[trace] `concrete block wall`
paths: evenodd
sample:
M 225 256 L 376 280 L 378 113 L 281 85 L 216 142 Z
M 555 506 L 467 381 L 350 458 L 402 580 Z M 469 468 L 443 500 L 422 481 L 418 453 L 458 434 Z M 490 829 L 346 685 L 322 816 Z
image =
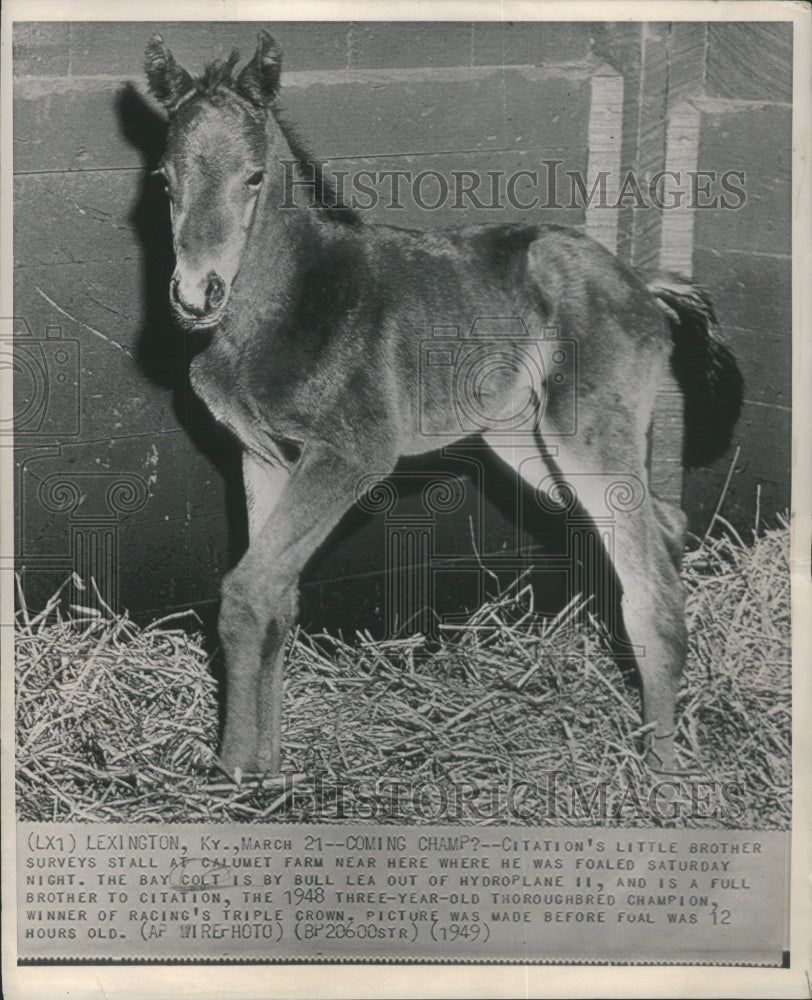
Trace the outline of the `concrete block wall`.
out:
M 712 289 L 721 322 L 733 346 L 746 381 L 745 404 L 735 438 L 741 450 L 723 513 L 743 531 L 755 524 L 755 494 L 759 487 L 762 515 L 790 506 L 791 416 L 792 201 L 791 196 L 792 95 L 792 34 L 790 24 L 753 24 L 709 25 L 707 32 L 704 97 L 696 101 L 700 127 L 697 160 L 703 170 L 739 169 L 745 173 L 748 204 L 740 211 L 696 213 L 692 261 L 694 274 Z M 728 470 L 719 462 L 713 469 L 698 470 L 685 477 L 684 502 L 694 511 L 706 513 Z
M 731 450 L 711 468 L 685 472 L 681 499 L 695 532 L 704 532 L 728 477 L 735 448 L 739 447 L 722 512 L 741 532 L 750 533 L 758 509 L 768 519 L 789 506 L 791 438 L 791 245 L 792 25 L 785 23 L 693 23 L 605 24 L 596 33 L 595 52 L 624 74 L 625 87 L 623 166 L 643 176 L 661 170 L 715 172 L 717 179 L 727 171 L 741 172 L 746 201 L 735 209 L 710 208 L 657 212 L 629 208 L 620 215 L 620 253 L 640 268 L 662 267 L 692 276 L 710 291 L 719 320 L 746 378 L 745 404 Z M 721 194 L 718 179 L 710 199 Z
M 721 25 L 287 23 L 65 23 L 18 23 L 14 29 L 15 306 L 18 342 L 32 363 L 17 381 L 17 559 L 34 605 L 71 569 L 102 569 L 104 598 L 142 618 L 190 606 L 214 609 L 220 577 L 238 555 L 245 540 L 235 456 L 184 385 L 184 344 L 172 333 L 165 305 L 170 243 L 165 204 L 145 173 L 158 156 L 162 134 L 141 100 L 143 49 L 151 31 L 159 28 L 180 63 L 193 71 L 237 47 L 250 56 L 259 27 L 268 27 L 284 49 L 284 108 L 307 144 L 331 169 L 496 170 L 538 169 L 540 159 L 557 159 L 582 174 L 603 164 L 649 172 L 668 159 L 668 121 L 676 108 L 699 116 L 697 162 L 701 169 L 747 169 L 749 201 L 739 213 L 698 212 L 692 228 L 677 228 L 676 254 L 710 287 L 748 378 L 748 405 L 737 439 L 743 449 L 726 511 L 740 527 L 751 523 L 756 483 L 761 483 L 764 515 L 788 503 L 789 311 L 787 33 L 784 27 Z M 462 474 L 474 485 L 454 516 L 438 516 L 433 544 L 447 559 L 436 584 L 450 599 L 450 613 L 476 602 L 482 581 L 474 564 L 468 588 L 449 569 L 456 555 L 471 551 L 471 518 L 479 552 L 503 553 L 507 578 L 544 543 L 514 528 L 517 499 L 482 456 L 471 453 L 439 462 L 438 471 Z M 383 616 L 383 566 L 370 566 L 369 552 L 383 552 L 385 524 L 355 515 L 309 569 L 302 601 L 317 623 L 354 628 L 346 613 L 348 587 L 357 598 L 357 625 Z M 575 209 L 545 210 L 544 221 L 584 227 L 636 265 L 657 267 L 671 223 L 659 213 Z M 366 214 L 370 220 L 420 227 L 529 217 L 524 210 L 421 210 L 408 198 L 401 212 L 379 206 Z M 728 468 L 723 462 L 685 478 L 685 501 L 695 527 L 702 530 Z M 44 371 L 49 384 L 47 420 L 37 416 Z M 759 68 L 750 74 L 728 69 L 745 55 Z M 73 373 L 57 384 L 58 356 Z M 493 484 L 484 499 L 475 487 L 483 479 Z

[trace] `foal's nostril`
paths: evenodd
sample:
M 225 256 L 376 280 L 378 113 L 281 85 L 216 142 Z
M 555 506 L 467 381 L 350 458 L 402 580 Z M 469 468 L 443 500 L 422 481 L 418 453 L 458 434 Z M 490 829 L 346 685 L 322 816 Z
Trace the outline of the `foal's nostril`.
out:
M 193 299 L 188 299 L 183 293 L 181 279 L 176 275 L 171 279 L 169 293 L 171 302 L 176 312 L 183 318 L 193 317 L 202 321 L 218 315 L 226 297 L 227 290 L 225 282 L 212 270 L 207 277 L 196 284 L 193 289 Z
M 170 296 L 170 301 L 176 309 L 184 316 L 203 317 L 209 310 L 208 305 L 201 304 L 196 305 L 186 300 L 181 292 L 180 281 L 176 276 L 171 280 L 169 292 Z
M 213 310 L 219 307 L 225 299 L 225 281 L 212 271 L 208 277 L 208 281 L 206 289 L 206 305 L 209 310 Z

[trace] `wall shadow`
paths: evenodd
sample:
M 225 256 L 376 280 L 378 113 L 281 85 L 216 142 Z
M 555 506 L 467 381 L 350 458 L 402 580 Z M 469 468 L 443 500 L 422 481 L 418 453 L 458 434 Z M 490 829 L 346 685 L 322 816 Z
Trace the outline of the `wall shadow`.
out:
M 194 446 L 219 473 L 225 483 L 229 560 L 233 565 L 247 544 L 247 524 L 242 489 L 240 448 L 230 432 L 217 423 L 193 391 L 189 381 L 189 366 L 194 356 L 207 346 L 207 339 L 186 333 L 175 324 L 169 307 L 168 290 L 174 263 L 169 210 L 161 179 L 151 175 L 163 154 L 168 123 L 145 99 L 132 84 L 127 84 L 116 95 L 116 110 L 122 134 L 140 153 L 144 167 L 140 190 L 129 215 L 144 251 L 143 283 L 144 317 L 136 348 L 136 360 L 143 374 L 155 384 L 171 391 L 174 416 Z

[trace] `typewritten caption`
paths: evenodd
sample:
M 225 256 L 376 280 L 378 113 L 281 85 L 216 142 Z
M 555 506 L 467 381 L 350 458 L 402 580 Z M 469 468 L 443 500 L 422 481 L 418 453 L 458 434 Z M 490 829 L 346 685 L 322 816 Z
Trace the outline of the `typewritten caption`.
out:
M 18 827 L 18 937 L 20 961 L 196 958 L 213 961 L 364 960 L 411 959 L 473 961 L 609 961 L 621 953 L 625 962 L 720 962 L 780 965 L 785 901 L 787 834 L 770 831 L 672 831 L 490 827 L 485 829 L 315 825 L 217 826 L 194 824 L 172 826 L 20 823 Z

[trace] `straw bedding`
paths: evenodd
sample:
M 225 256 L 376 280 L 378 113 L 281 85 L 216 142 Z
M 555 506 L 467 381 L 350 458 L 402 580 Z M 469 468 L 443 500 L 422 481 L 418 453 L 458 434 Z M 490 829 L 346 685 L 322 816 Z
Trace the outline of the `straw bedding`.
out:
M 189 616 L 174 616 L 142 629 L 125 617 L 66 607 L 60 592 L 36 615 L 21 600 L 16 622 L 17 805 L 20 819 L 98 821 L 297 821 L 357 818 L 381 822 L 435 822 L 694 826 L 787 829 L 790 821 L 791 757 L 789 527 L 783 520 L 746 545 L 730 526 L 685 557 L 691 651 L 678 702 L 678 753 L 682 779 L 675 809 L 650 807 L 652 790 L 663 776 L 651 772 L 639 756 L 640 719 L 638 691 L 609 657 L 599 626 L 575 602 L 553 621 L 542 621 L 527 607 L 531 592 L 521 582 L 484 606 L 434 648 L 418 638 L 384 642 L 359 635 L 351 642 L 297 632 L 291 637 L 286 677 L 283 779 L 246 779 L 239 785 L 216 769 L 217 687 L 202 637 Z

